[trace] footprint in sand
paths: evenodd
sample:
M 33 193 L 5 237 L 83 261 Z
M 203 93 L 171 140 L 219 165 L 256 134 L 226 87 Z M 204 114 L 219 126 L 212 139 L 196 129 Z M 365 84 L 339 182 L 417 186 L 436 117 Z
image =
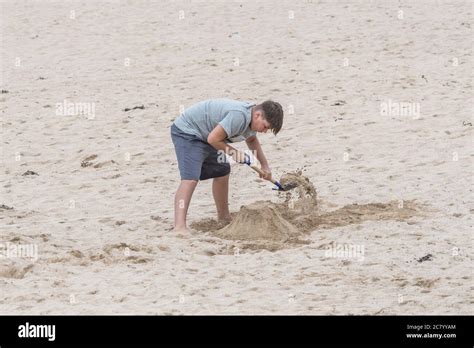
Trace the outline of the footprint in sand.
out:
M 89 156 L 88 156 L 81 161 L 81 167 L 85 168 L 87 167 L 100 168 L 111 165 L 116 165 L 117 163 L 116 161 L 112 160 L 103 161 L 95 164 L 94 160 L 98 158 L 98 155 L 94 154 Z
M 434 285 L 440 278 L 432 279 L 430 279 L 416 278 L 416 283 L 413 285 L 429 289 L 430 287 L 431 289 Z
M 8 260 L 0 260 L 0 277 L 7 278 L 19 279 L 23 279 L 28 272 L 32 269 L 34 265 L 32 263 L 21 260 L 14 260 L 16 261 Z
M 88 156 L 81 161 L 81 167 L 86 167 L 91 166 L 94 164 L 91 162 L 99 156 L 95 154 L 92 155 Z
M 118 163 L 113 160 L 108 160 L 110 161 L 105 161 L 98 163 L 94 165 L 93 164 L 93 168 L 102 168 L 102 167 L 114 164 L 116 164 Z

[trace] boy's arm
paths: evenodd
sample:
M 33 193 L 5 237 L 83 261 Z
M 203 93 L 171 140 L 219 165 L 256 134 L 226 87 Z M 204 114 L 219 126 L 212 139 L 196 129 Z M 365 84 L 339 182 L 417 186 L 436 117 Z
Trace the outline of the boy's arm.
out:
M 246 138 L 246 142 L 248 147 L 252 152 L 256 152 L 257 159 L 258 159 L 261 165 L 261 169 L 270 174 L 267 176 L 260 176 L 263 178 L 268 180 L 271 176 L 271 170 L 260 143 L 256 135 Z

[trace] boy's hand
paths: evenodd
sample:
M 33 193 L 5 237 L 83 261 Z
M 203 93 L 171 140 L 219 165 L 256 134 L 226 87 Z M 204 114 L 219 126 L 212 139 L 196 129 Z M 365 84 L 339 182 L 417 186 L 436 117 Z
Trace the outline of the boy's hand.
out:
M 265 175 L 260 175 L 259 174 L 260 178 L 267 180 L 271 180 L 272 176 L 271 170 L 269 166 L 262 166 L 261 168 L 265 173 Z

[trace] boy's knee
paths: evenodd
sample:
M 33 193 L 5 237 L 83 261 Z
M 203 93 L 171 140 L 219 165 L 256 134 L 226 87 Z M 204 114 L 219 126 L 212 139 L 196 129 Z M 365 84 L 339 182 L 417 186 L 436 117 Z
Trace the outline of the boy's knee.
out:
M 186 186 L 191 186 L 189 187 L 196 186 L 198 184 L 198 180 L 190 179 L 185 179 L 181 180 L 181 185 Z

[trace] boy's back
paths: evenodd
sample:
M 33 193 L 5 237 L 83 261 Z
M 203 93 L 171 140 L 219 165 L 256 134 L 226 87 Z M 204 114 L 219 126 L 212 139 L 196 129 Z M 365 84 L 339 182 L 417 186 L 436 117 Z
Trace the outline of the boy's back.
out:
M 183 132 L 197 136 L 200 139 L 207 142 L 207 138 L 210 132 L 219 124 L 224 128 L 228 136 L 230 142 L 243 140 L 257 133 L 250 129 L 251 115 L 251 108 L 255 105 L 254 103 L 244 102 L 223 98 L 218 99 L 208 99 L 193 105 L 184 111 L 173 123 Z

